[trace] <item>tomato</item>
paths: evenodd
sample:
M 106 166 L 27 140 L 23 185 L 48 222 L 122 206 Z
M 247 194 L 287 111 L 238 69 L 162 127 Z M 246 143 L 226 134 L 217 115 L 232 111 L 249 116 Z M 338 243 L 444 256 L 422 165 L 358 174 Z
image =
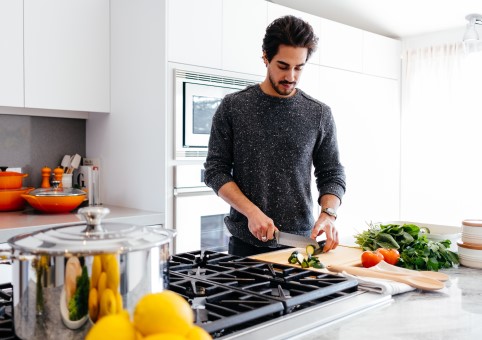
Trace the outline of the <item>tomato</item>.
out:
M 383 255 L 384 259 L 384 261 L 392 265 L 396 265 L 400 257 L 400 255 L 397 249 L 390 249 L 382 248 L 378 248 L 376 251 Z
M 383 256 L 380 252 L 374 251 L 364 251 L 361 256 L 361 260 L 362 264 L 365 268 L 368 268 L 376 265 L 385 258 Z

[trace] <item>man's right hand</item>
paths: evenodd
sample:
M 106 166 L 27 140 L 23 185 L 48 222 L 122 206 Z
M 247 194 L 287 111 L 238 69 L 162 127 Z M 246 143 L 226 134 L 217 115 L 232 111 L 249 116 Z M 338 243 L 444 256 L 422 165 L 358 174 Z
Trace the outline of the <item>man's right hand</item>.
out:
M 228 182 L 221 187 L 218 192 L 218 195 L 222 198 L 235 209 L 248 218 L 248 227 L 253 236 L 263 242 L 274 239 L 274 233 L 277 229 L 274 224 L 273 220 L 266 215 L 243 194 L 235 182 Z
M 247 215 L 248 221 L 248 227 L 250 231 L 253 235 L 255 237 L 262 242 L 266 242 L 274 238 L 274 233 L 277 229 L 274 224 L 273 220 L 266 215 L 258 208 L 256 208 L 255 211 Z

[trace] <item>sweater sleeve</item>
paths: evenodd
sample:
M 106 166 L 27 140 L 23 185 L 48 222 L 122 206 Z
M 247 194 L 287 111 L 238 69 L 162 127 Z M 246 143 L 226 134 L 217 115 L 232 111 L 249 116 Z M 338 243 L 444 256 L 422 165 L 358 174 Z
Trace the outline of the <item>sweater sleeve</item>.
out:
M 233 180 L 232 174 L 233 158 L 233 137 L 232 124 L 229 106 L 229 96 L 226 96 L 222 101 L 213 117 L 206 161 L 204 165 L 205 170 L 204 177 L 205 184 L 209 187 L 213 189 L 216 194 L 223 185 Z
M 341 202 L 346 188 L 346 178 L 344 168 L 340 162 L 335 122 L 332 115 L 330 107 L 323 105 L 323 110 L 320 125 L 320 137 L 316 144 L 313 155 L 313 161 L 317 186 L 319 193 L 319 201 L 320 197 L 326 194 L 332 194 L 338 197 Z

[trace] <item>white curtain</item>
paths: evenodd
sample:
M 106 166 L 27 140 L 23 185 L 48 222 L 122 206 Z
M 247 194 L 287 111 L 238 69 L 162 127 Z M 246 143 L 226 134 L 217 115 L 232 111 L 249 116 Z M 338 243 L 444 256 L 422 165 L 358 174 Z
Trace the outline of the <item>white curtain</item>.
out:
M 403 57 L 401 137 L 401 219 L 408 221 L 460 226 L 462 219 L 475 218 L 482 218 L 482 52 L 473 52 L 479 48 L 471 47 L 472 53 L 461 42 L 426 48 L 407 50 Z

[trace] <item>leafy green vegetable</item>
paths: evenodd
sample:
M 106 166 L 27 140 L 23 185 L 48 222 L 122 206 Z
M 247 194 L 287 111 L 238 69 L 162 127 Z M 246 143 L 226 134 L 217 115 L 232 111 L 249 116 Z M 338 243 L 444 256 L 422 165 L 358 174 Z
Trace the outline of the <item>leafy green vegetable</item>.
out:
M 75 321 L 79 320 L 83 317 L 88 313 L 88 304 L 89 290 L 90 284 L 86 265 L 82 267 L 82 273 L 77 279 L 77 288 L 74 294 L 68 303 L 69 317 L 70 320 Z
M 437 271 L 443 268 L 450 268 L 459 263 L 458 255 L 449 250 L 451 242 L 450 240 L 446 240 L 438 242 L 428 240 L 426 236 L 426 229 L 421 232 L 421 228 L 413 224 L 406 224 L 400 225 L 394 224 L 380 225 L 375 225 L 371 224 L 367 230 L 355 235 L 355 242 L 365 250 L 375 250 L 379 248 L 385 248 L 390 249 L 394 248 L 398 250 L 400 254 L 400 258 L 397 264 L 399 266 L 411 269 Z

